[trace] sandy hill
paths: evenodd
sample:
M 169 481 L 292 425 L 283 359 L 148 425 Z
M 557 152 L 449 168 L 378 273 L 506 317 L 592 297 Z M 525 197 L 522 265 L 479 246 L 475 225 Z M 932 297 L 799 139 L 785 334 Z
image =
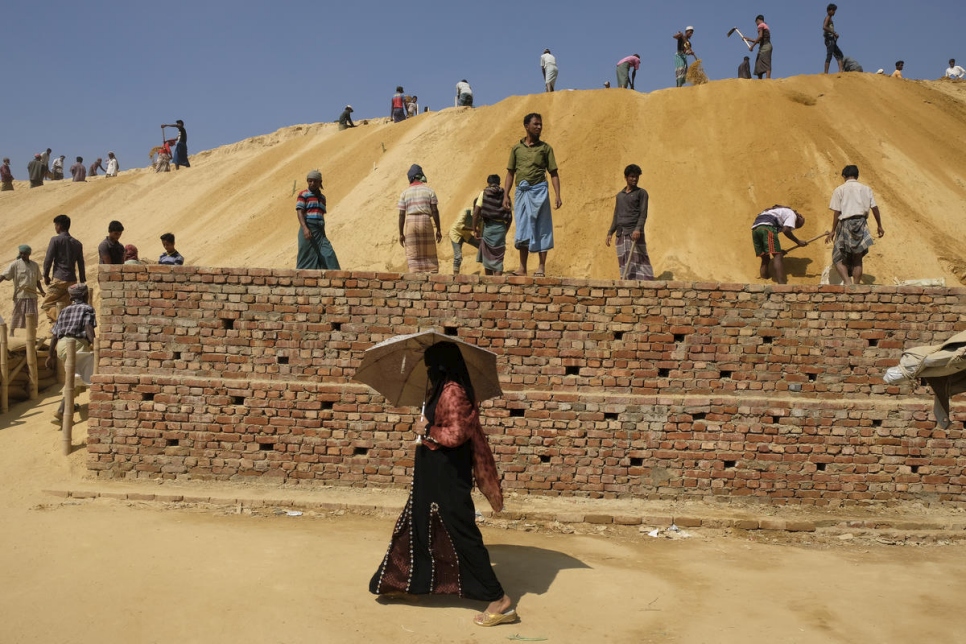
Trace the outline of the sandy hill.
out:
M 614 90 L 571 91 L 511 97 L 493 106 L 428 113 L 395 126 L 380 120 L 342 133 L 331 123 L 294 126 L 192 156 L 192 168 L 161 175 L 142 168 L 80 184 L 57 182 L 32 191 L 19 181 L 14 192 L 0 193 L 0 236 L 4 263 L 14 257 L 17 242 L 31 243 L 40 262 L 52 231 L 51 218 L 62 212 L 73 217 L 73 234 L 83 241 L 91 264 L 110 219 L 118 218 L 127 226 L 122 242 L 137 244 L 144 258 L 157 259 L 160 233 L 172 231 L 190 264 L 293 267 L 296 251 L 294 189 L 303 187 L 306 170 L 321 168 L 329 207 L 329 233 L 344 269 L 405 270 L 404 253 L 396 241 L 396 203 L 410 163 L 421 163 L 439 197 L 444 229 L 470 204 L 490 173 L 504 174 L 509 147 L 522 136 L 522 115 L 535 110 L 544 116 L 544 138 L 554 146 L 560 164 L 564 207 L 554 214 L 558 242 L 547 267 L 550 275 L 617 278 L 616 256 L 602 245 L 626 163 L 639 163 L 645 172 L 642 182 L 652 197 L 647 239 L 656 274 L 664 278 L 745 282 L 757 280 L 757 261 L 752 252 L 749 229 L 754 214 L 776 202 L 790 205 L 808 216 L 802 237 L 812 237 L 830 227 L 828 200 L 844 164 L 855 163 L 878 197 L 887 235 L 873 247 L 866 271 L 875 282 L 940 277 L 957 285 L 966 268 L 966 84 L 941 81 L 913 82 L 866 74 L 797 77 L 768 82 L 727 81 L 644 94 Z M 792 283 L 816 283 L 831 254 L 819 241 L 789 257 Z M 445 237 L 439 250 L 446 270 L 452 253 Z M 9 313 L 8 287 L 4 284 L 0 312 Z M 463 272 L 481 272 L 481 266 L 470 259 Z

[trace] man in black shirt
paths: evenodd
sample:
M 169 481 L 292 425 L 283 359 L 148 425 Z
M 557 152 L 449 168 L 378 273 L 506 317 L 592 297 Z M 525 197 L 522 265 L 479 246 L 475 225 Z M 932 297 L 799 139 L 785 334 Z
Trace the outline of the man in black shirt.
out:
M 181 166 L 190 167 L 190 162 L 188 161 L 187 136 L 183 121 L 179 119 L 173 124 L 162 124 L 161 128 L 169 127 L 173 127 L 177 129 L 179 134 L 172 156 L 172 162 L 177 170 Z

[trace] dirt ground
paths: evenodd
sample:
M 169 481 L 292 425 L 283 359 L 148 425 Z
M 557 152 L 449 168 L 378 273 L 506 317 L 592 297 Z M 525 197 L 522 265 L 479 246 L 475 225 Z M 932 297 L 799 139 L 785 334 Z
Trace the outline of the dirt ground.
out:
M 915 546 L 889 546 L 867 539 L 693 530 L 689 539 L 655 539 L 634 532 L 598 534 L 589 526 L 575 534 L 483 528 L 500 581 L 517 600 L 522 622 L 484 631 L 470 623 L 481 603 L 430 597 L 417 604 L 382 604 L 367 592 L 368 580 L 383 556 L 394 521 L 393 516 L 239 514 L 199 506 L 177 509 L 154 502 L 58 499 L 41 490 L 91 488 L 157 491 L 156 483 L 115 483 L 86 479 L 83 422 L 75 428 L 74 453 L 63 457 L 58 429 L 48 422 L 57 397 L 49 396 L 35 405 L 20 403 L 0 419 L 0 618 L 3 643 L 36 642 L 499 642 L 517 636 L 551 642 L 703 643 L 966 642 L 966 544 L 938 540 Z M 253 494 L 250 486 L 217 485 L 223 496 Z M 197 483 L 182 487 L 212 493 L 212 485 Z

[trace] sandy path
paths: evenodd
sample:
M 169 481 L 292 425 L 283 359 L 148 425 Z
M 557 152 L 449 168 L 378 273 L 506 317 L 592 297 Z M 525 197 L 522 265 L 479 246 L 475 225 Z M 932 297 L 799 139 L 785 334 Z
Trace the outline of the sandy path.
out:
M 743 538 L 705 529 L 688 540 L 483 530 L 502 583 L 518 598 L 523 623 L 485 631 L 469 624 L 478 603 L 433 597 L 417 605 L 380 604 L 367 591 L 367 582 L 384 553 L 394 519 L 351 516 L 303 517 L 234 515 L 199 509 L 165 510 L 161 505 L 109 500 L 79 501 L 58 499 L 40 492 L 47 487 L 106 485 L 84 479 L 83 449 L 64 459 L 59 453 L 59 433 L 46 421 L 56 399 L 51 396 L 35 406 L 16 405 L 0 426 L 0 620 L 3 642 L 499 642 L 514 634 L 557 642 L 706 642 L 777 643 L 965 641 L 966 545 L 895 547 L 804 537 L 773 542 L 758 534 Z M 75 445 L 83 441 L 84 424 L 80 424 Z

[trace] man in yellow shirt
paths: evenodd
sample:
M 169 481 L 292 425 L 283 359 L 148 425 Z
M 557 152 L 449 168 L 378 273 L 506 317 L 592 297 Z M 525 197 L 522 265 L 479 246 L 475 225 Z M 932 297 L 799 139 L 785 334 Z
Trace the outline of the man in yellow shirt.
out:
M 457 217 L 449 231 L 449 236 L 451 240 L 453 249 L 453 275 L 459 275 L 462 262 L 462 247 L 465 242 L 476 248 L 479 248 L 479 241 L 474 234 L 472 215 L 472 210 L 466 209 L 461 215 Z

